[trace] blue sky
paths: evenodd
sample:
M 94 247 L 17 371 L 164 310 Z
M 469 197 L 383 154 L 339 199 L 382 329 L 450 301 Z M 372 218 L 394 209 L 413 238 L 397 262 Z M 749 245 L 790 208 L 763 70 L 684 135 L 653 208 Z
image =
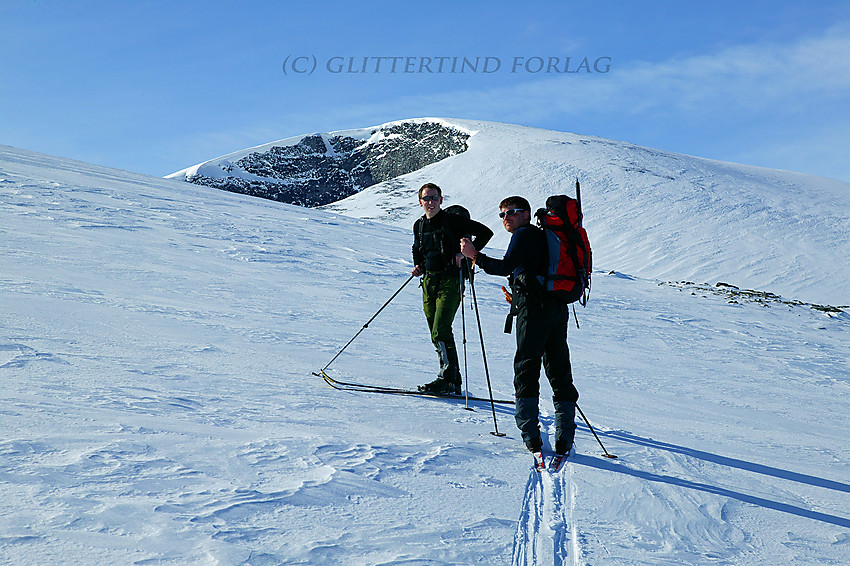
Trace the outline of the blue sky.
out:
M 824 0 L 808 3 L 786 1 L 430 2 L 131 2 L 4 0 L 0 6 L 0 143 L 160 176 L 232 151 L 304 133 L 365 127 L 403 118 L 434 116 L 491 120 L 599 136 L 703 157 L 813 173 L 850 182 L 850 2 Z M 458 73 L 464 57 L 478 66 Z

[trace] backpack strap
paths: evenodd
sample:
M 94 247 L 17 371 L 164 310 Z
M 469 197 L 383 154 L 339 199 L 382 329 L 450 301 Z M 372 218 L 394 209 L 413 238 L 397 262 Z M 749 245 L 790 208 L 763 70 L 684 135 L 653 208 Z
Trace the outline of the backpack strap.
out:
M 443 219 L 441 230 L 441 235 L 440 242 L 441 252 L 445 257 L 447 254 L 446 249 L 449 244 L 446 242 L 451 242 L 455 237 L 454 231 L 451 225 L 452 218 L 457 216 L 447 212 L 446 215 Z M 446 258 L 450 265 L 454 257 Z
M 441 210 L 442 217 L 440 226 L 432 232 L 438 233 L 436 238 L 439 243 L 439 251 L 441 256 L 445 259 L 446 266 L 445 272 L 452 271 L 456 267 L 453 262 L 454 256 L 447 257 L 446 247 L 447 237 L 452 238 L 454 233 L 451 227 L 450 222 L 452 215 Z M 424 240 L 426 216 L 424 214 L 420 219 L 418 226 L 419 247 L 420 253 L 424 257 L 426 253 Z
M 420 218 L 418 224 L 417 222 L 418 228 L 418 235 L 419 251 L 424 257 L 424 225 L 427 217 L 423 214 Z

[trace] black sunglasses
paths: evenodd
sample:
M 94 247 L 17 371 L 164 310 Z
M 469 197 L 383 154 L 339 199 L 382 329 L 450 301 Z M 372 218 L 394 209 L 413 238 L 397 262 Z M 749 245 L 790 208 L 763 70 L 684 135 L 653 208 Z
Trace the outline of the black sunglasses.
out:
M 439 195 L 432 195 L 430 196 L 423 196 L 419 199 L 425 202 L 437 201 L 442 197 Z
M 508 209 L 510 210 L 506 210 L 499 213 L 499 217 L 502 219 L 506 217 L 506 216 L 510 217 L 520 212 L 522 212 L 526 210 L 524 209 Z

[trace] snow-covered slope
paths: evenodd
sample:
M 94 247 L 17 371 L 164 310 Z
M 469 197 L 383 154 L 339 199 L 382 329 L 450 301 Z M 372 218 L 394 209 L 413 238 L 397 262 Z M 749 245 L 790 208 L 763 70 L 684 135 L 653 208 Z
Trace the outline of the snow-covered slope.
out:
M 494 245 L 507 246 L 507 237 L 496 216 L 500 199 L 513 194 L 524 196 L 536 207 L 543 205 L 548 194 L 574 194 L 575 179 L 582 181 L 583 210 L 597 265 L 646 277 L 715 283 L 719 281 L 770 291 L 800 299 L 847 305 L 850 299 L 850 184 L 808 175 L 707 160 L 594 137 L 496 123 L 452 120 L 453 125 L 471 132 L 468 151 L 399 178 L 381 183 L 326 208 L 346 214 L 410 227 L 419 212 L 415 207 L 417 189 L 425 182 L 435 182 L 445 190 L 447 203 L 462 203 L 497 233 Z
M 846 440 L 850 411 L 849 316 L 779 303 L 734 303 L 698 287 L 678 287 L 619 273 L 596 272 L 590 305 L 578 313 L 582 328 L 569 330 L 580 405 L 617 461 L 605 459 L 586 425 L 578 428 L 577 453 L 559 475 L 536 475 L 514 428 L 509 408 L 477 404 L 468 412 L 461 402 L 333 391 L 310 373 L 323 366 L 408 278 L 410 230 L 28 152 L 0 146 L 0 542 L 0 564 L 513 564 L 850 564 L 850 453 Z M 330 367 L 335 376 L 410 388 L 432 378 L 437 362 L 425 330 L 418 289 L 410 283 Z M 476 287 L 494 394 L 510 398 L 513 337 L 502 333 L 505 310 L 496 278 L 480 275 Z M 487 393 L 472 310 L 466 306 L 471 392 Z M 551 437 L 553 410 L 544 384 L 543 425 Z M 506 437 L 490 435 L 496 424 Z
M 498 234 L 492 245 L 504 248 L 508 239 L 496 216 L 499 201 L 513 193 L 527 197 L 534 207 L 542 206 L 547 196 L 559 193 L 573 194 L 576 177 L 582 181 L 585 219 L 598 265 L 649 278 L 715 283 L 721 282 L 778 293 L 794 299 L 841 305 L 850 303 L 850 183 L 807 175 L 709 160 L 588 136 L 489 122 L 422 117 L 356 130 L 323 134 L 323 148 L 339 137 L 362 140 L 375 160 L 397 161 L 396 153 L 377 144 L 386 138 L 377 133 L 407 128 L 409 138 L 439 139 L 425 131 L 458 132 L 468 149 L 442 152 L 434 164 L 429 143 L 407 144 L 408 154 L 418 146 L 431 164 L 382 181 L 326 208 L 329 210 L 409 228 L 420 211 L 416 206 L 416 190 L 428 180 L 444 188 L 447 203 L 462 203 Z M 253 154 L 272 161 L 274 147 L 288 147 L 302 139 L 302 135 L 216 159 L 172 175 L 183 179 L 245 174 L 234 169 L 232 164 Z M 300 183 L 309 196 L 316 179 L 327 175 L 309 154 L 294 171 L 290 165 L 277 169 L 289 171 L 295 192 Z M 354 192 L 346 180 L 340 198 Z M 342 186 L 336 173 L 324 182 Z

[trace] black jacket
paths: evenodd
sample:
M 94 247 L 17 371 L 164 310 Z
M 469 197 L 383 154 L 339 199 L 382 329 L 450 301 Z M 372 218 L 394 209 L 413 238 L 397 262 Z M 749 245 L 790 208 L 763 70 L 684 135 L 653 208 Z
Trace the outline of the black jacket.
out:
M 519 228 L 512 234 L 510 242 L 503 259 L 498 259 L 479 254 L 476 261 L 477 265 L 487 273 L 493 275 L 504 275 L 513 280 L 524 274 L 530 279 L 546 276 L 548 256 L 545 237 L 543 231 L 530 224 Z
M 440 210 L 433 218 L 429 219 L 424 215 L 417 220 L 414 225 L 414 242 L 412 247 L 413 259 L 414 264 L 423 267 L 427 273 L 440 273 L 448 271 L 454 271 L 458 269 L 453 260 L 460 251 L 460 238 L 470 236 L 477 251 L 482 249 L 493 236 L 493 232 L 485 225 L 459 215 Z

